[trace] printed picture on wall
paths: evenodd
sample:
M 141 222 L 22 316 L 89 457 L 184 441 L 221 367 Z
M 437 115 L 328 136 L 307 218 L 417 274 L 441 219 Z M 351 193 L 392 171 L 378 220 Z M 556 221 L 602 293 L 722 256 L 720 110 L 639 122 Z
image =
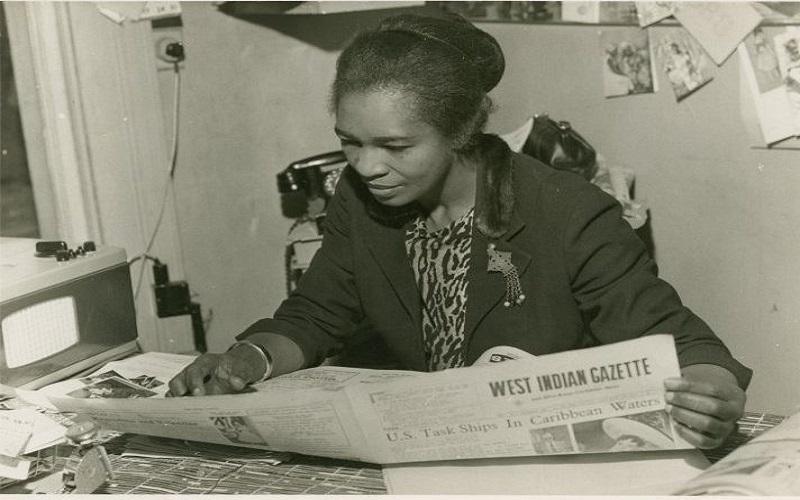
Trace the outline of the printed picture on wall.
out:
M 775 89 L 783 85 L 783 80 L 780 69 L 778 58 L 773 39 L 766 33 L 762 27 L 758 27 L 749 35 L 745 38 L 744 43 L 748 53 L 755 76 L 756 82 L 760 93 L 763 94 Z
M 786 86 L 787 94 L 795 112 L 795 116 L 800 116 L 800 29 L 792 29 L 779 34 L 774 37 L 774 41 L 777 52 L 779 68 L 783 81 Z M 796 121 L 800 122 L 800 118 Z
M 613 97 L 655 92 L 655 85 L 652 68 L 652 62 L 648 32 L 637 27 L 611 30 L 603 30 L 600 34 L 600 42 L 602 49 L 602 60 L 604 91 L 605 97 Z
M 637 1 L 635 4 L 638 22 L 641 27 L 645 27 L 655 23 L 674 14 L 676 6 L 674 1 Z
M 599 23 L 604 24 L 636 25 L 638 21 L 636 6 L 635 2 L 623 1 L 600 1 Z
M 470 20 L 477 21 L 518 22 L 525 23 L 552 22 L 561 20 L 561 2 L 553 1 L 441 1 L 437 2 L 427 2 L 428 5 L 433 4 L 449 12 L 458 14 Z
M 682 100 L 712 80 L 715 67 L 703 49 L 685 29 L 677 29 L 659 33 L 658 39 L 655 43 L 657 57 L 670 83 L 678 101 Z
M 600 3 L 595 1 L 580 1 L 576 0 L 567 2 L 562 4 L 562 20 L 571 22 L 582 23 L 589 23 L 598 24 L 600 21 Z
M 600 2 L 594 1 L 570 1 L 566 2 L 556 1 L 429 1 L 425 4 L 438 7 L 448 12 L 455 13 L 473 21 L 521 23 L 552 23 L 567 22 L 613 24 L 637 24 L 636 3 L 628 1 Z
M 266 442 L 249 423 L 245 416 L 220 416 L 212 418 L 213 426 L 227 439 L 232 443 L 239 444 L 253 444 L 266 445 Z

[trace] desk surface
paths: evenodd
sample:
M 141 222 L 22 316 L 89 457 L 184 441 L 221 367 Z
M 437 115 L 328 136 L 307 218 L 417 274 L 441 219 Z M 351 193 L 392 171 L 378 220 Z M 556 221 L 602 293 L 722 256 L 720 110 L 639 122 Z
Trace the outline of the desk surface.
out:
M 193 456 L 174 458 L 147 458 L 132 456 L 122 456 L 126 441 L 125 435 L 109 441 L 106 445 L 116 476 L 99 489 L 96 493 L 117 494 L 308 494 L 383 494 L 387 492 L 380 466 L 372 464 L 299 455 L 287 454 L 279 465 L 271 465 L 258 458 L 261 451 L 238 448 L 232 451 L 227 447 L 212 445 L 199 445 Z M 729 438 L 719 449 L 702 451 L 712 464 L 760 434 L 780 423 L 785 417 L 757 412 L 747 412 L 740 421 L 737 433 Z M 24 483 L 3 489 L 1 493 L 55 493 L 60 483 L 60 473 L 55 481 L 51 481 L 34 489 L 26 489 Z
M 264 453 L 260 450 L 235 450 L 236 454 L 215 452 L 212 447 L 195 457 L 185 458 L 149 458 L 120 456 L 125 443 L 120 438 L 119 442 L 109 443 L 107 447 L 115 474 L 114 480 L 108 482 L 96 493 L 123 494 L 161 494 L 170 493 L 193 494 L 311 494 L 315 495 L 334 494 L 381 494 L 386 492 L 381 469 L 378 465 L 316 457 L 288 454 L 286 460 L 274 466 L 252 458 Z M 250 457 L 241 457 L 243 451 Z

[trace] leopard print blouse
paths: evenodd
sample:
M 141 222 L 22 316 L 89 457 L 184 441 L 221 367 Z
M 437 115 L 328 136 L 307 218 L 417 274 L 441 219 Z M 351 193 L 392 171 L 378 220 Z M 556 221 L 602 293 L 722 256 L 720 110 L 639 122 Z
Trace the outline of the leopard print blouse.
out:
M 472 209 L 449 226 L 434 232 L 428 232 L 424 216 L 419 216 L 406 231 L 406 248 L 411 266 L 414 270 L 423 305 L 422 323 L 423 335 L 429 370 L 434 371 L 464 366 L 464 329 L 466 313 L 466 276 L 470 265 L 473 218 L 474 210 Z

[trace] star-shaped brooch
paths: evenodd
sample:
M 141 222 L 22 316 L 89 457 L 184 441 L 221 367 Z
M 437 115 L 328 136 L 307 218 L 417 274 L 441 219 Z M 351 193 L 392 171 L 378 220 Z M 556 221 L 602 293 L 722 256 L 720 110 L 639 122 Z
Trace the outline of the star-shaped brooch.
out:
M 526 297 L 521 288 L 518 271 L 512 260 L 512 256 L 511 252 L 497 250 L 495 243 L 490 243 L 487 248 L 488 260 L 487 272 L 501 272 L 506 282 L 506 299 L 503 306 L 519 305 L 523 303 Z

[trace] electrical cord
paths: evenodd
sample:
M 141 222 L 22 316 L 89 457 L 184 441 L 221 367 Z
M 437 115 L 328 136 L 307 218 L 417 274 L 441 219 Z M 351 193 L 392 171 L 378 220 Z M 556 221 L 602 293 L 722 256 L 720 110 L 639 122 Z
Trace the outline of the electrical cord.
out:
M 147 254 L 141 254 L 128 260 L 128 264 L 131 265 L 137 261 L 142 259 L 149 260 L 156 264 L 160 264 L 160 260 L 157 258 Z
M 287 240 L 284 253 L 284 268 L 286 284 L 286 293 L 288 297 L 296 286 L 297 277 L 294 270 L 292 270 L 292 261 L 294 257 L 294 244 L 298 242 L 298 240 Z M 289 236 L 298 227 L 302 224 L 311 220 L 311 218 L 307 216 L 303 216 L 295 219 L 292 224 L 288 232 Z
M 203 327 L 207 335 L 210 328 L 212 322 L 214 318 L 214 313 L 213 309 L 209 308 L 204 322 Z
M 167 201 L 171 188 L 174 187 L 174 176 L 177 164 L 179 121 L 180 86 L 181 82 L 179 64 L 175 61 L 174 66 L 173 103 L 172 119 L 172 139 L 170 151 L 170 159 L 168 167 L 168 177 L 166 181 L 159 212 L 155 225 L 144 251 L 142 255 L 147 255 L 151 250 L 162 222 L 166 207 Z M 146 266 L 142 263 L 135 289 L 134 300 L 138 299 L 138 297 L 143 279 Z

